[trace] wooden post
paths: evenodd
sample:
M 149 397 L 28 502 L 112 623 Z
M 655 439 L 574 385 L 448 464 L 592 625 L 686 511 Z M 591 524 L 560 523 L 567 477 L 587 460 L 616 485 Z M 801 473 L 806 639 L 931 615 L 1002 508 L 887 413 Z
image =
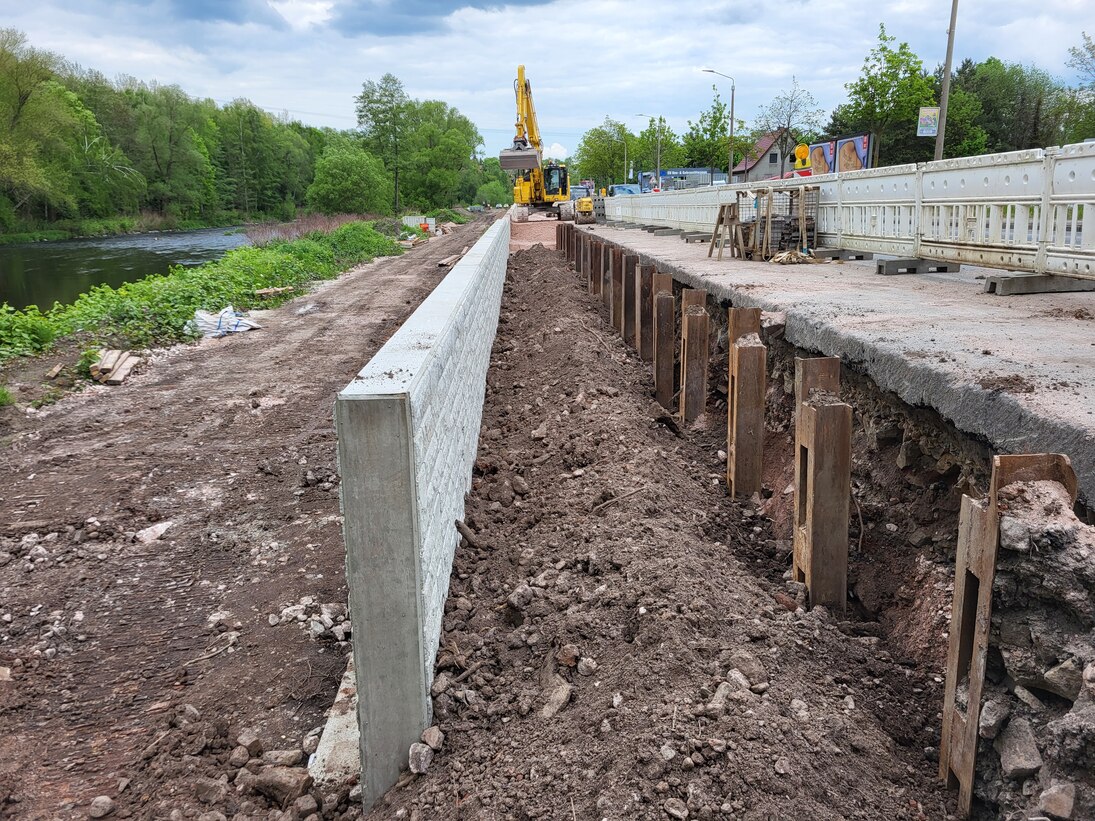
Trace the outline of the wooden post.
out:
M 612 261 L 612 291 L 611 314 L 612 326 L 623 336 L 624 284 L 623 259 L 623 248 L 615 244 L 611 249 Z
M 611 321 L 612 295 L 612 247 L 607 243 L 602 242 L 602 266 L 601 293 L 603 305 Z
M 586 252 L 587 236 L 584 232 L 579 232 L 575 231 L 576 238 L 575 243 L 575 269 L 578 274 L 588 280 L 588 270 L 586 266 L 587 256 Z
M 649 264 L 642 264 L 639 270 L 639 282 L 636 291 L 636 307 L 635 311 L 636 323 L 636 347 L 642 360 L 652 362 L 654 346 L 653 333 L 654 266 Z
M 636 346 L 636 315 L 638 284 L 638 255 L 628 254 L 623 257 L 623 297 L 622 320 L 622 334 L 624 342 L 634 347 Z
M 656 399 L 664 407 L 670 409 L 674 395 L 674 359 L 676 343 L 675 306 L 672 292 L 662 290 L 654 296 L 654 324 L 655 330 L 653 355 Z
M 707 294 L 706 290 L 686 288 L 682 289 L 681 306 L 682 315 L 687 312 L 688 308 L 695 306 L 700 308 L 706 310 L 706 304 Z
M 555 229 L 555 243 L 554 248 L 558 250 L 563 248 L 563 240 L 562 236 L 563 226 L 563 222 L 557 222 Z
M 594 295 L 600 295 L 602 290 L 603 249 L 601 241 L 597 239 L 591 239 L 590 244 L 591 265 L 590 278 L 590 293 Z
M 766 393 L 766 348 L 760 340 L 760 308 L 730 308 L 728 316 L 729 364 L 727 477 L 728 490 L 732 496 L 750 496 L 762 490 L 765 397 Z
M 692 304 L 682 310 L 681 366 L 679 412 L 683 421 L 689 422 L 694 420 L 704 413 L 706 404 L 708 359 L 709 355 L 709 317 L 704 307 Z
M 796 398 L 801 396 L 801 403 L 797 403 L 793 553 L 793 578 L 806 584 L 810 606 L 823 605 L 841 613 L 845 611 L 847 595 L 848 523 L 851 456 L 851 408 L 826 387 L 816 387 L 832 374 L 832 358 L 796 359 Z
M 573 224 L 569 224 L 567 233 L 568 237 L 568 260 L 572 263 L 576 263 L 576 244 L 577 232 L 576 228 Z
M 798 411 L 802 403 L 808 399 L 812 390 L 819 390 L 838 395 L 840 386 L 840 357 L 799 358 L 795 357 L 795 384 L 794 421 L 797 421 Z
M 999 541 L 999 490 L 1014 482 L 1047 480 L 1061 483 L 1075 503 L 1078 481 L 1067 456 L 1057 454 L 995 455 L 988 499 L 977 500 L 963 495 L 960 515 L 940 752 L 939 775 L 951 789 L 959 787 L 958 816 L 968 817 L 972 802 L 980 714 L 991 619 L 992 594 Z M 958 687 L 965 689 L 965 709 L 957 702 Z

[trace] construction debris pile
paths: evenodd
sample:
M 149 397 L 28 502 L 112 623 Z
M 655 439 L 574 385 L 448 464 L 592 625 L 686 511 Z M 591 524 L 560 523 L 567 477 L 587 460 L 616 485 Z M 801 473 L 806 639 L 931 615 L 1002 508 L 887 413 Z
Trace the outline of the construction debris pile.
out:
M 1084 525 L 1074 514 L 1066 488 L 1052 481 L 1011 484 L 1001 490 L 1000 550 L 997 561 L 985 700 L 980 719 L 976 796 L 997 809 L 992 817 L 1075 819 L 1095 817 L 1095 527 Z
M 139 364 L 143 361 L 131 351 L 108 349 L 98 351 L 98 358 L 90 366 L 91 377 L 97 381 L 110 385 L 121 385 Z

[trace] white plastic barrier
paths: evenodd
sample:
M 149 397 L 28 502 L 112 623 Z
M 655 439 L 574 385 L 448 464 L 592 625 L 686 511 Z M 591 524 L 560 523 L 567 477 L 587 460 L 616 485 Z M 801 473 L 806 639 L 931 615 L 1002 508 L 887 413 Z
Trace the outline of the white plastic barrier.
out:
M 430 719 L 429 692 L 454 553 L 459 537 L 453 522 L 462 517 L 477 448 L 490 353 L 496 331 L 508 256 L 511 220 L 502 217 L 489 228 L 337 398 L 335 410 L 349 594 L 361 740 L 363 798 L 366 808 L 396 781 L 411 743 L 416 742 Z
M 1011 270 L 1095 278 L 1095 143 L 1066 146 L 864 170 L 848 173 L 631 196 L 616 196 L 605 201 L 608 220 L 659 224 L 688 230 L 711 231 L 721 204 L 735 202 L 736 192 L 762 189 L 791 190 L 808 185 L 819 187 L 817 222 L 820 242 L 832 247 L 913 258 L 937 259 Z

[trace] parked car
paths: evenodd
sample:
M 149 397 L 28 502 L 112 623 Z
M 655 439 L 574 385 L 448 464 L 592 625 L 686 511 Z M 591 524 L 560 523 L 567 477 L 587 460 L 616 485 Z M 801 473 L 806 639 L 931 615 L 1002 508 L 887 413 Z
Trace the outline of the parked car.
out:
M 641 187 L 637 184 L 617 184 L 608 187 L 608 196 L 623 195 L 634 195 L 642 193 Z

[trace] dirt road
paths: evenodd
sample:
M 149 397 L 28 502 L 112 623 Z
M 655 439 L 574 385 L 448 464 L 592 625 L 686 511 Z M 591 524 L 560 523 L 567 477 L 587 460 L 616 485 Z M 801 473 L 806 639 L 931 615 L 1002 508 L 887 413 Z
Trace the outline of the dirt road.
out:
M 443 276 L 435 262 L 473 242 L 490 222 L 484 217 L 399 258 L 378 260 L 260 317 L 263 330 L 166 351 L 122 387 L 89 389 L 29 418 L 0 409 L 3 468 L 0 474 L 0 632 L 0 816 L 27 818 L 86 818 L 90 799 L 103 794 L 117 800 L 116 817 L 168 817 L 169 810 L 215 804 L 231 815 L 239 808 L 214 785 L 239 727 L 253 727 L 269 748 L 297 749 L 331 703 L 349 648 L 341 620 L 346 598 L 332 419 L 333 397 Z M 166 757 L 160 754 L 171 727 L 181 732 Z M 210 791 L 221 802 L 195 798 Z M 159 538 L 145 529 L 167 527 Z M 255 812 L 269 805 L 255 797 Z

